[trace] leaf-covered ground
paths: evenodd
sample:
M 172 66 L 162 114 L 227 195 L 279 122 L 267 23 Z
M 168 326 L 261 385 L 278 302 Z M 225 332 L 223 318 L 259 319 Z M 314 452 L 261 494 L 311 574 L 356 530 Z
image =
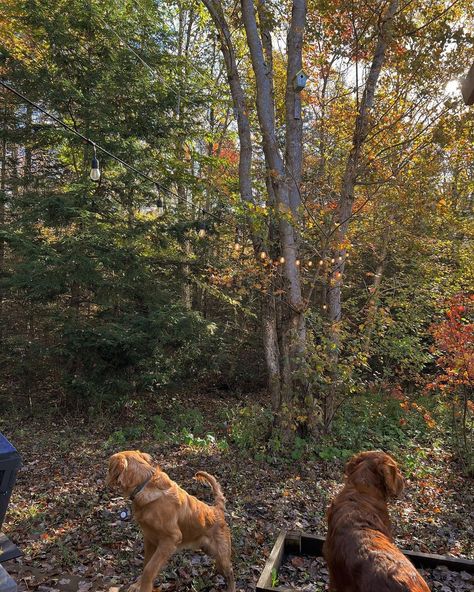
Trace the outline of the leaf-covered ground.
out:
M 9 424 L 4 418 L 0 423 L 0 429 L 20 451 L 23 461 L 4 526 L 5 533 L 25 552 L 22 558 L 4 565 L 18 582 L 20 592 L 28 590 L 73 592 L 123 590 L 139 575 L 142 561 L 142 540 L 137 526 L 131 521 L 120 521 L 119 512 L 128 505 L 126 500 L 103 488 L 108 456 L 119 449 L 138 448 L 151 453 L 163 469 L 188 491 L 207 501 L 212 499 L 207 488 L 193 480 L 196 470 L 203 469 L 215 475 L 223 486 L 227 499 L 227 509 L 234 542 L 234 564 L 238 590 L 253 590 L 279 530 L 287 528 L 299 529 L 318 534 L 325 532 L 325 509 L 342 482 L 343 463 L 339 461 L 301 461 L 289 463 L 271 463 L 255 460 L 250 453 L 211 444 L 201 448 L 178 442 L 158 442 L 145 422 L 145 433 L 125 444 L 112 444 L 109 437 L 116 427 L 109 420 L 88 422 L 64 417 L 60 419 L 31 418 Z M 473 558 L 474 553 L 474 498 L 473 481 L 463 477 L 448 452 L 426 448 L 422 465 L 412 467 L 405 496 L 390 507 L 398 544 L 404 548 Z M 214 574 L 207 557 L 198 553 L 186 552 L 176 555 L 158 580 L 162 592 L 178 590 L 223 590 L 223 580 Z M 207 396 L 193 401 L 201 410 L 212 433 L 225 437 L 225 425 L 217 425 L 215 410 L 223 405 L 223 399 Z M 444 590 L 438 581 L 433 589 Z M 173 405 L 182 405 L 177 398 Z

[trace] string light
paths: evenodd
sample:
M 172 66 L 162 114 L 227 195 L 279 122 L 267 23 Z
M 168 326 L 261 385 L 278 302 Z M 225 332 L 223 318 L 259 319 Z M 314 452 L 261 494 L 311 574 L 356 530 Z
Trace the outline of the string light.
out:
M 324 309 L 322 310 L 326 310 L 327 309 L 327 305 L 325 303 L 322 308 Z
M 93 168 L 90 173 L 91 179 L 93 169 L 95 170 L 94 177 L 96 177 L 98 172 L 100 177 L 100 172 L 98 160 L 96 156 L 96 149 L 122 165 L 126 168 L 134 172 L 141 177 L 153 183 L 159 190 L 180 200 L 181 196 L 167 188 L 142 171 L 136 168 L 79 132 L 75 129 L 18 91 L 5 81 L 0 79 L 0 86 L 11 92 L 23 101 L 36 109 L 68 131 L 80 138 L 86 143 L 92 145 L 94 149 L 94 156 L 98 163 L 93 163 Z M 202 211 L 222 223 L 222 220 L 212 212 L 203 208 Z M 190 202 L 186 199 L 189 204 Z
M 206 235 L 206 226 L 204 221 L 203 221 L 199 223 L 198 237 L 200 238 L 204 238 Z
M 237 242 L 235 242 L 234 246 L 234 250 L 237 251 L 239 251 L 241 249 L 241 245 Z
M 285 257 L 283 256 L 282 255 L 279 259 L 279 263 L 284 264 L 285 262 Z
M 41 107 L 19 92 L 3 80 L 0 80 L 0 85 L 57 123 L 65 129 L 79 137 L 85 142 L 93 146 L 94 154 L 90 174 L 90 178 L 95 181 L 99 181 L 101 174 L 99 162 L 97 158 L 96 151 L 100 151 L 121 164 L 128 169 L 133 171 L 138 175 L 147 180 L 153 182 L 158 189 L 176 197 L 179 198 L 178 194 L 166 188 L 147 174 L 131 165 L 85 136 L 45 109 Z M 159 197 L 156 202 L 158 217 L 164 213 L 163 202 Z M 206 235 L 206 228 L 204 224 L 198 231 L 198 236 L 203 239 Z M 202 209 L 202 212 L 211 216 L 220 222 L 223 221 L 212 212 Z M 263 260 L 268 256 L 263 250 L 259 256 Z M 236 241 L 234 248 L 238 251 L 241 247 Z M 325 262 L 321 259 L 318 264 L 322 266 Z M 300 266 L 300 261 L 296 260 L 296 265 Z M 307 265 L 312 266 L 311 260 Z M 354 247 L 353 242 L 349 246 Z M 339 224 L 335 222 L 336 227 Z M 334 258 L 331 262 L 334 263 Z
M 156 212 L 159 218 L 160 217 L 164 214 L 164 206 L 163 201 L 160 196 L 159 198 L 158 196 L 156 203 L 157 210 Z
M 308 267 L 312 267 L 313 263 L 311 260 L 309 261 L 308 262 Z
M 335 263 L 335 259 L 333 257 L 331 260 L 332 265 L 333 264 Z
M 300 261 L 298 258 L 295 262 L 296 267 L 297 266 L 300 266 Z
M 340 256 L 338 258 L 339 262 L 342 262 L 343 258 L 344 257 Z
M 94 182 L 98 182 L 100 180 L 101 172 L 100 174 L 99 161 L 96 152 L 96 147 L 94 143 L 93 146 L 94 153 L 91 164 L 90 179 L 94 181 Z

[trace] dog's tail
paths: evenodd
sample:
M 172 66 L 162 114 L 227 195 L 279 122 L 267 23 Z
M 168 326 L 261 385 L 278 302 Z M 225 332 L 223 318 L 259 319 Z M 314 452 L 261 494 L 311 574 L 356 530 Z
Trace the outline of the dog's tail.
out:
M 207 482 L 212 488 L 215 499 L 215 505 L 224 512 L 225 508 L 225 498 L 220 485 L 217 480 L 213 476 L 208 473 L 204 471 L 199 471 L 195 474 L 195 478 L 199 481 L 203 482 Z

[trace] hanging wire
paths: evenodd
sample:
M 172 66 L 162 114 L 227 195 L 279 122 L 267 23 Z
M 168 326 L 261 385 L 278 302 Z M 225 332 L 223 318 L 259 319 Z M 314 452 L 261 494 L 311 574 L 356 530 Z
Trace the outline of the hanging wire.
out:
M 194 206 L 195 204 L 186 198 L 167 188 L 161 183 L 147 174 L 128 163 L 94 141 L 82 134 L 72 127 L 18 91 L 5 81 L 0 80 L 0 85 L 17 96 L 23 101 L 29 104 L 68 131 L 79 137 L 86 143 L 90 145 L 94 148 L 94 152 L 98 150 L 110 157 L 138 175 L 152 183 L 161 191 L 165 194 L 175 197 L 178 201 L 178 203 L 184 201 L 190 205 Z M 221 218 L 212 212 L 204 208 L 200 208 L 202 212 L 212 217 L 220 222 L 224 222 Z

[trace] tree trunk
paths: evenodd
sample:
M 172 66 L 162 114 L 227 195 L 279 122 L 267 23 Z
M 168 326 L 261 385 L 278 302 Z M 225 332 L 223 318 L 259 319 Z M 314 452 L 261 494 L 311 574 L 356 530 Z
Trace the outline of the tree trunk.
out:
M 330 432 L 335 411 L 336 399 L 340 382 L 340 374 L 338 370 L 340 346 L 341 293 L 345 263 L 346 251 L 344 247 L 351 217 L 354 200 L 354 194 L 361 154 L 363 145 L 368 135 L 370 111 L 373 107 L 376 88 L 390 38 L 391 28 L 393 18 L 398 8 L 398 0 L 391 0 L 390 4 L 380 23 L 376 48 L 365 86 L 356 121 L 351 150 L 348 157 L 342 181 L 342 188 L 338 206 L 337 215 L 338 228 L 335 234 L 336 247 L 333 252 L 335 263 L 330 275 L 327 301 L 328 319 L 329 323 L 328 334 L 328 358 L 332 382 L 325 401 L 324 418 L 324 425 L 325 431 Z
M 380 300 L 379 295 L 388 249 L 389 236 L 388 238 L 388 231 L 383 237 L 382 251 L 378 257 L 378 260 L 372 285 L 370 289 L 370 297 L 367 306 L 367 312 L 364 330 L 363 344 L 363 348 L 366 353 L 369 353 L 372 335 L 377 315 Z
M 216 28 L 224 61 L 235 114 L 236 114 L 239 142 L 239 190 L 242 201 L 250 204 L 254 203 L 252 187 L 252 140 L 247 103 L 238 70 L 236 56 L 229 27 L 221 3 L 217 0 L 203 0 Z M 281 399 L 280 357 L 277 326 L 276 311 L 273 294 L 268 294 L 262 304 L 262 337 L 268 376 L 268 385 L 274 409 L 279 406 Z M 249 220 L 248 224 L 251 238 L 256 257 L 258 257 L 264 241 L 257 233 Z
M 191 32 L 192 15 L 190 13 L 185 35 L 185 26 L 186 10 L 179 2 L 178 54 L 178 60 L 181 62 L 183 53 L 187 61 Z M 192 287 L 190 281 L 190 268 L 188 264 L 184 262 L 182 269 L 184 280 L 182 288 L 182 302 L 185 309 L 192 310 Z M 181 68 L 181 63 L 179 65 L 181 74 L 178 86 L 178 91 L 176 111 L 176 118 L 179 126 L 183 116 L 183 107 L 182 94 L 183 82 L 185 83 L 188 75 L 187 71 L 187 67 Z M 186 189 L 178 175 L 178 180 L 176 188 L 179 208 L 185 216 L 189 206 L 186 193 Z M 176 145 L 176 156 L 180 163 L 185 162 L 185 153 L 183 141 L 179 138 Z M 183 243 L 184 254 L 187 258 L 191 256 L 192 252 L 192 247 L 190 241 L 185 237 Z
M 6 101 L 3 116 L 4 126 L 4 132 L 1 144 L 2 150 L 0 168 L 0 230 L 5 231 L 6 215 L 6 171 L 7 149 L 6 132 L 7 112 Z M 5 271 L 5 240 L 0 235 L 0 277 L 4 275 Z M 3 340 L 3 329 L 4 325 L 3 318 L 3 303 L 4 299 L 3 290 L 0 286 L 0 340 Z
M 26 144 L 24 149 L 25 151 L 23 173 L 23 190 L 24 192 L 28 191 L 31 183 L 32 177 L 32 163 L 31 136 L 32 112 L 32 106 L 27 104 L 26 111 L 26 117 L 25 134 L 27 139 Z
M 285 160 L 277 143 L 274 99 L 271 21 L 264 0 L 257 3 L 259 22 L 258 26 L 253 0 L 242 0 L 242 13 L 255 79 L 256 102 L 259 127 L 262 137 L 262 146 L 268 173 L 267 186 L 270 203 L 272 235 L 270 239 L 273 250 L 278 250 L 277 256 L 283 256 L 282 280 L 285 297 L 282 311 L 277 310 L 272 289 L 266 294 L 262 309 L 263 344 L 269 379 L 269 389 L 272 395 L 272 405 L 276 421 L 280 426 L 295 427 L 295 422 L 283 417 L 285 410 L 300 416 L 295 410 L 302 405 L 307 393 L 298 372 L 306 348 L 306 327 L 300 275 L 297 260 L 297 239 L 294 222 L 299 213 L 302 152 L 301 98 L 293 89 L 293 77 L 301 68 L 302 39 L 305 24 L 306 0 L 293 0 L 292 21 L 288 36 L 289 57 L 288 66 L 286 134 Z M 245 95 L 237 66 L 235 50 L 221 0 L 202 0 L 210 14 L 218 33 L 237 121 L 240 144 L 239 177 L 242 201 L 253 203 L 252 190 L 252 138 Z M 257 258 L 264 242 L 249 223 L 254 250 Z
M 265 57 L 271 54 L 271 33 L 267 28 L 267 20 L 261 18 L 260 23 L 261 39 L 257 25 L 255 8 L 252 0 L 241 0 L 242 14 L 253 69 L 256 81 L 256 103 L 259 126 L 262 136 L 262 146 L 275 197 L 276 213 L 278 219 L 281 253 L 284 257 L 283 274 L 287 309 L 284 315 L 281 343 L 281 363 L 282 402 L 284 406 L 281 419 L 284 427 L 294 429 L 295 425 L 294 418 L 283 416 L 287 414 L 303 416 L 300 412 L 292 413 L 301 403 L 307 393 L 301 374 L 296 382 L 295 377 L 305 354 L 306 340 L 306 328 L 300 274 L 299 275 L 296 233 L 291 220 L 292 215 L 296 216 L 299 203 L 299 183 L 301 176 L 302 147 L 301 142 L 301 122 L 294 121 L 294 105 L 299 103 L 300 98 L 295 96 L 292 86 L 292 79 L 288 82 L 286 100 L 292 104 L 287 107 L 287 114 L 291 112 L 291 120 L 287 120 L 287 139 L 290 143 L 286 152 L 293 169 L 288 169 L 280 152 L 276 135 L 276 128 L 273 81 L 273 73 Z M 295 0 L 293 4 L 292 23 L 288 36 L 290 40 L 288 74 L 292 78 L 294 70 L 301 64 L 301 50 L 306 6 L 304 1 Z
M 263 346 L 268 376 L 268 384 L 274 417 L 277 417 L 281 407 L 281 392 L 280 353 L 278 335 L 277 320 L 274 297 L 269 294 L 267 298 L 262 301 L 262 326 Z

